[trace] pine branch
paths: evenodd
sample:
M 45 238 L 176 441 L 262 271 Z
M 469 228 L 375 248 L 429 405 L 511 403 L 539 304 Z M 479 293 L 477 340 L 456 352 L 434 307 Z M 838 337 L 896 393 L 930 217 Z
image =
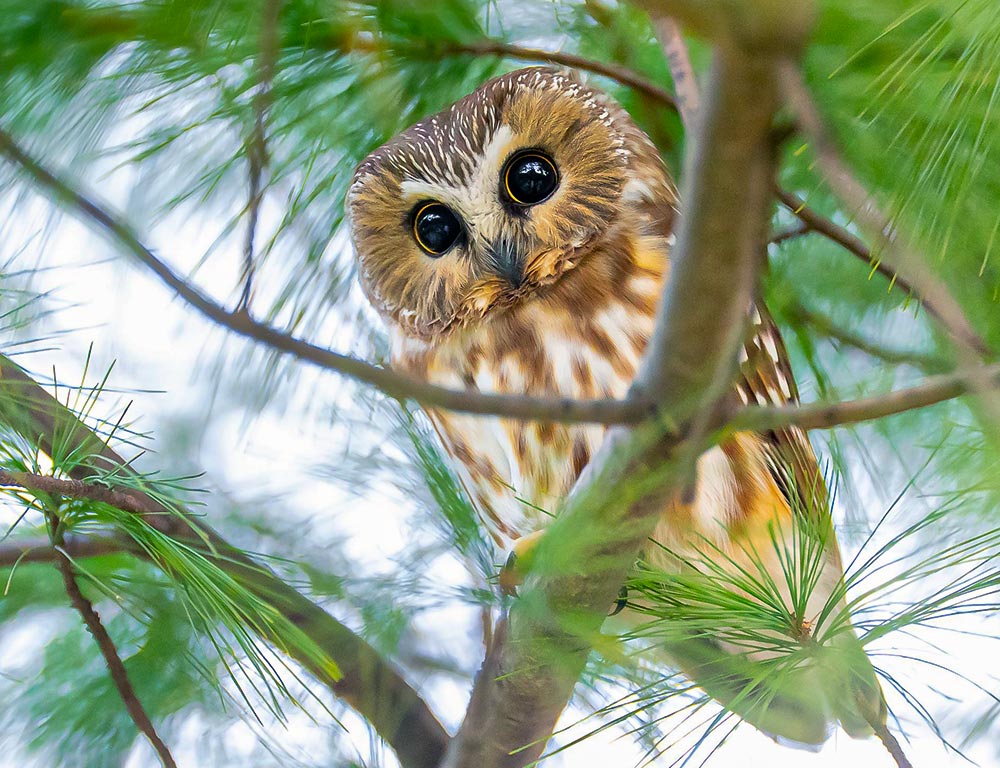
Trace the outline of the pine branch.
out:
M 117 489 L 131 496 L 134 503 L 156 511 L 145 519 L 151 526 L 191 547 L 285 617 L 337 662 L 343 674 L 339 680 L 307 649 L 274 634 L 274 628 L 261 625 L 262 637 L 295 658 L 319 681 L 364 717 L 395 751 L 403 768 L 435 768 L 444 753 L 450 738 L 429 707 L 393 666 L 380 656 L 376 650 L 317 605 L 281 580 L 272 571 L 229 543 L 209 527 L 177 510 L 168 510 L 148 494 L 132 490 Z M 69 472 L 74 480 L 86 482 L 96 473 L 114 473 L 117 477 L 141 480 L 118 453 L 7 357 L 0 355 L 0 422 L 51 456 L 55 449 L 86 459 Z
M 148 740 L 165 768 L 176 768 L 176 763 L 166 745 L 158 735 L 150 718 L 134 690 L 125 667 L 110 636 L 101 621 L 99 615 L 93 605 L 83 594 L 76 580 L 73 563 L 61 547 L 62 539 L 60 531 L 61 523 L 55 515 L 48 515 L 53 535 L 53 545 L 57 554 L 55 562 L 62 577 L 64 587 L 72 605 L 80 614 L 88 630 L 97 644 L 108 668 L 111 678 L 128 713 L 138 729 Z
M 20 487 L 31 491 L 77 499 L 83 499 L 100 502 L 134 514 L 147 515 L 162 514 L 163 508 L 150 498 L 132 491 L 120 490 L 75 479 L 64 479 L 24 472 L 11 472 L 0 469 L 0 486 L 9 486 Z
M 682 215 L 668 283 L 654 333 L 634 386 L 657 400 L 663 421 L 634 429 L 612 429 L 561 511 L 539 543 L 533 569 L 507 621 L 502 621 L 475 685 L 466 718 L 446 757 L 445 768 L 524 766 L 538 760 L 582 670 L 592 641 L 668 498 L 684 486 L 703 443 L 701 434 L 719 395 L 730 387 L 738 348 L 756 285 L 756 273 L 769 219 L 773 164 L 769 127 L 778 96 L 773 62 L 727 44 L 717 47 L 706 98 L 690 145 Z M 686 443 L 677 442 L 677 429 L 688 434 Z M 648 476 L 655 466 L 656 483 Z

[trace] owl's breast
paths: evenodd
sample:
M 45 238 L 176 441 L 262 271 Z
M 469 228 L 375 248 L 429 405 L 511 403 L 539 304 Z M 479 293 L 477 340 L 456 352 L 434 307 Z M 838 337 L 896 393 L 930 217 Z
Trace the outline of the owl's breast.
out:
M 651 333 L 662 277 L 657 271 L 638 269 L 616 286 L 606 286 L 582 305 L 575 297 L 558 294 L 538 297 L 429 350 L 396 345 L 393 362 L 436 384 L 488 393 L 562 397 L 575 399 L 620 398 L 626 396 Z M 544 527 L 602 442 L 605 428 L 599 425 L 568 425 L 433 411 L 429 413 L 460 479 L 497 544 L 506 549 L 515 539 Z

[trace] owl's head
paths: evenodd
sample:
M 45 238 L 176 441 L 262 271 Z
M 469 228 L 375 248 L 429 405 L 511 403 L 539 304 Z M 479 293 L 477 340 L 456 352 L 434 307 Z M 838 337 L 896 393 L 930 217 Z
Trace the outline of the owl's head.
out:
M 656 149 L 621 108 L 571 75 L 544 68 L 527 68 L 494 79 L 445 110 L 414 125 L 369 155 L 357 169 L 348 197 L 351 225 L 359 257 L 362 286 L 374 307 L 405 333 L 430 342 L 542 293 L 620 230 L 624 211 L 643 197 L 672 197 L 671 187 Z

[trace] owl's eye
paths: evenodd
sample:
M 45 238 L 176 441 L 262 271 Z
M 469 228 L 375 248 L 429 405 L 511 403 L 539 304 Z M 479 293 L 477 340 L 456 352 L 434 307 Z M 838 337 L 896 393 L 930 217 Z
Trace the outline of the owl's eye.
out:
M 422 249 L 432 256 L 441 256 L 453 246 L 461 234 L 461 224 L 453 212 L 443 204 L 434 202 L 428 202 L 419 205 L 413 218 L 413 232 L 415 240 Z
M 529 206 L 541 203 L 552 195 L 559 183 L 559 176 L 554 162 L 544 154 L 532 150 L 517 154 L 506 164 L 502 176 L 505 191 L 510 200 L 518 205 Z

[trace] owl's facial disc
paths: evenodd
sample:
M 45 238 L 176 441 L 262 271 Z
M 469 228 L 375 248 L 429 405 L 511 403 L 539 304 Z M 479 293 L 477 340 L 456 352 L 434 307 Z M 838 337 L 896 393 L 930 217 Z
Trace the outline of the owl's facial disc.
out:
M 488 319 L 547 290 L 569 270 L 586 261 L 587 254 L 614 230 L 626 204 L 624 197 L 638 131 L 620 108 L 570 75 L 541 68 L 529 68 L 494 79 L 443 112 L 423 120 L 371 154 L 358 168 L 349 195 L 351 225 L 359 256 L 361 283 L 374 307 L 406 333 L 430 341 Z

